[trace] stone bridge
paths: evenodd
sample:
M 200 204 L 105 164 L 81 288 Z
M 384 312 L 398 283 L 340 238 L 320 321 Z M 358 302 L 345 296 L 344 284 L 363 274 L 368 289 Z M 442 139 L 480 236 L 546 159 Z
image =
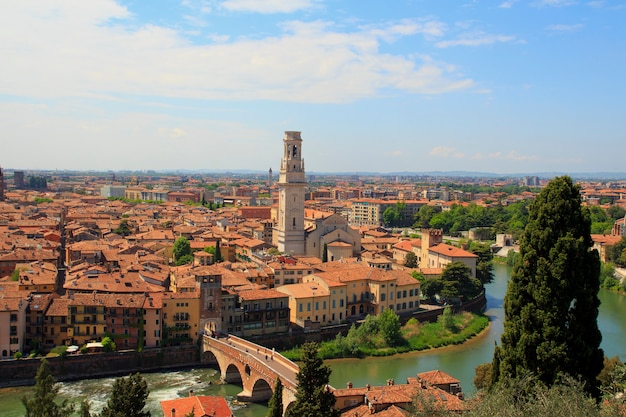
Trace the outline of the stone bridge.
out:
M 244 390 L 236 396 L 240 401 L 260 402 L 270 400 L 278 376 L 283 386 L 282 398 L 283 402 L 283 413 L 294 400 L 297 386 L 296 375 L 299 371 L 298 365 L 274 351 L 235 336 L 215 338 L 204 334 L 203 339 L 203 361 L 209 362 L 213 359 L 217 362 L 221 373 L 221 379 L 227 383 L 242 384 Z

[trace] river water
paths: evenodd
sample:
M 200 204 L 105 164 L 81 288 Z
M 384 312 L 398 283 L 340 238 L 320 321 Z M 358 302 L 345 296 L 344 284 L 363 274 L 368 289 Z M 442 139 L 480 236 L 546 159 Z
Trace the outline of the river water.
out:
M 392 378 L 399 383 L 404 383 L 407 377 L 414 376 L 420 372 L 436 369 L 442 370 L 461 380 L 461 384 L 466 394 L 471 396 L 474 390 L 472 381 L 475 367 L 482 363 L 491 361 L 495 342 L 499 340 L 503 327 L 503 312 L 502 303 L 511 269 L 503 265 L 494 265 L 495 281 L 486 287 L 487 299 L 487 314 L 490 318 L 490 327 L 479 336 L 462 345 L 424 352 L 418 352 L 382 358 L 348 359 L 326 361 L 332 370 L 330 385 L 341 389 L 350 380 L 356 388 L 368 384 L 375 385 L 384 385 L 387 379 Z M 149 374 L 144 374 L 150 389 L 147 407 L 154 417 L 162 416 L 159 401 L 187 395 L 191 388 L 198 395 L 222 395 L 232 402 L 241 390 L 240 386 L 219 384 L 219 372 L 212 368 Z M 603 335 L 602 347 L 608 357 L 618 355 L 622 360 L 626 360 L 626 345 L 624 338 L 626 327 L 626 297 L 602 289 L 599 295 L 602 302 L 598 322 Z M 77 402 L 88 397 L 94 411 L 101 411 L 115 378 L 105 378 L 60 384 L 62 396 Z M 25 415 L 20 400 L 23 395 L 30 395 L 31 387 L 0 389 L 0 417 L 16 417 Z M 264 417 L 268 409 L 265 405 L 253 404 L 239 405 L 233 402 L 232 406 L 236 417 Z

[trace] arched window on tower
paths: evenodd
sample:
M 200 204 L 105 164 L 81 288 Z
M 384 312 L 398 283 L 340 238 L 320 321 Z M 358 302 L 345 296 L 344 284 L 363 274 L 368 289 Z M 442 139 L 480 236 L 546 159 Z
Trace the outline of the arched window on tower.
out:
M 297 147 L 295 144 L 293 147 L 293 158 L 297 158 Z

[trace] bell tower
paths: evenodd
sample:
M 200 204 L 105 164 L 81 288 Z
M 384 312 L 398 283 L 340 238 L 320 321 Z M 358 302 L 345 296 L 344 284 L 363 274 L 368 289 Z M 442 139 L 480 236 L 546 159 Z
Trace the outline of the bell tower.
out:
M 5 199 L 5 191 L 4 176 L 1 165 L 0 167 L 0 201 L 4 201 Z
M 304 162 L 302 158 L 302 145 L 301 132 L 293 131 L 286 131 L 283 139 L 284 149 L 280 167 L 280 172 L 278 184 L 279 192 L 279 204 L 277 234 L 277 244 L 278 250 L 286 254 L 305 255 L 304 210 L 304 205 L 306 184 L 304 168 Z

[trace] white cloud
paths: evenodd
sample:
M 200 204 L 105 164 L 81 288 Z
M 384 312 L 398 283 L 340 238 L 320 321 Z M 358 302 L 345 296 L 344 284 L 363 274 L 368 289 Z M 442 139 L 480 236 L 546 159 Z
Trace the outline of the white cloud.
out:
M 518 0 L 508 0 L 506 1 L 505 1 L 498 6 L 501 8 L 512 8 L 513 6 Z
M 444 30 L 438 22 L 394 23 L 384 27 L 356 29 L 350 32 L 336 30 L 331 22 L 286 22 L 278 35 L 258 39 L 242 38 L 232 39 L 220 33 L 209 35 L 217 41 L 204 44 L 192 44 L 180 31 L 155 25 L 137 26 L 127 9 L 110 0 L 68 1 L 51 5 L 34 0 L 4 3 L 0 17 L 0 40 L 3 50 L 3 64 L 0 68 L 0 90 L 6 95 L 45 98 L 72 97 L 117 97 L 130 95 L 218 100 L 272 100 L 296 102 L 348 102 L 377 95 L 379 91 L 393 89 L 420 94 L 434 94 L 468 88 L 474 84 L 471 79 L 459 76 L 453 66 L 420 57 L 380 53 L 380 41 L 419 33 L 438 35 Z
M 576 1 L 570 0 L 540 0 L 535 4 L 538 6 L 560 7 L 568 6 L 576 4 Z
M 430 151 L 429 155 L 446 158 L 464 158 L 465 154 L 456 150 L 456 148 L 452 147 L 441 146 L 437 146 Z
M 301 10 L 309 9 L 316 6 L 317 0 L 224 0 L 220 5 L 224 8 L 233 11 L 260 13 L 264 14 L 283 13 L 292 13 Z
M 546 27 L 547 30 L 551 32 L 560 33 L 568 33 L 580 31 L 584 26 L 583 24 L 554 24 Z
M 516 37 L 507 35 L 502 35 L 478 33 L 474 33 L 470 34 L 466 34 L 455 40 L 439 41 L 435 45 L 440 48 L 445 48 L 457 46 L 470 46 L 472 47 L 486 45 L 497 43 L 505 43 L 517 41 Z

